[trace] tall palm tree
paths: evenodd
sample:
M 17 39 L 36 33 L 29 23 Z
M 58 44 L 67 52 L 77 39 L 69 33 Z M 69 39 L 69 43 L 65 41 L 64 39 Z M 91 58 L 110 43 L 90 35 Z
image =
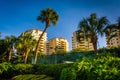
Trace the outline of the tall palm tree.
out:
M 28 56 L 31 50 L 32 51 L 33 51 L 36 45 L 36 41 L 31 34 L 27 34 L 23 33 L 19 36 L 19 39 L 17 43 L 17 48 L 20 50 L 24 51 L 23 54 L 23 60 L 26 65 L 28 57 Z
M 39 38 L 36 48 L 35 55 L 35 62 L 36 64 L 38 54 L 39 46 L 41 39 L 44 34 L 49 27 L 52 22 L 53 25 L 57 25 L 56 24 L 59 18 L 58 14 L 52 9 L 51 8 L 47 8 L 47 9 L 41 11 L 40 14 L 37 19 L 38 21 L 45 22 L 45 24 L 46 24 L 44 29 L 42 33 Z
M 8 47 L 7 49 L 9 53 L 8 56 L 8 61 L 10 61 L 12 57 L 13 47 L 14 42 L 15 44 L 16 38 L 15 36 L 9 36 L 11 37 L 6 36 L 4 40 Z
M 98 54 L 97 47 L 98 37 L 99 35 L 103 36 L 104 32 L 104 29 L 107 27 L 108 23 L 108 19 L 107 21 L 106 17 L 102 17 L 98 18 L 96 14 L 94 13 L 90 15 L 91 16 L 87 18 L 82 20 L 81 22 L 80 20 L 79 26 L 79 30 L 83 31 L 85 36 L 86 36 L 87 39 L 88 37 L 93 45 L 94 51 L 96 55 Z

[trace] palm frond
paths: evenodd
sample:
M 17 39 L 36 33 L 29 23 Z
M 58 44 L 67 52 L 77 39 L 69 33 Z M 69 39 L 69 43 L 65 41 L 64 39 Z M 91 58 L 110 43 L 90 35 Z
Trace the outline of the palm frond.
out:
M 104 30 L 108 25 L 109 22 L 107 18 L 106 17 L 102 17 L 99 19 L 98 20 L 97 33 L 101 35 L 101 38 L 104 34 Z
M 113 35 L 109 35 L 111 36 L 109 37 L 107 42 L 109 43 L 110 40 L 115 37 L 119 35 L 116 34 L 111 34 Z
M 49 20 L 51 24 L 52 22 L 53 26 L 54 24 L 55 26 L 59 18 L 58 14 L 52 9 L 51 8 L 47 8 L 47 9 L 41 11 L 39 17 L 38 15 L 37 20 L 42 22 L 46 22 L 46 25 L 48 20 Z

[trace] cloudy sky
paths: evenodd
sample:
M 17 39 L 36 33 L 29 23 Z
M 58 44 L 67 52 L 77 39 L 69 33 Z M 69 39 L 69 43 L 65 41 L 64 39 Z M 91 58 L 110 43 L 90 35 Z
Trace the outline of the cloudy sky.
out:
M 58 13 L 60 18 L 56 26 L 52 26 L 51 24 L 50 28 L 47 31 L 48 35 L 48 39 L 55 37 L 63 37 L 67 39 L 69 43 L 70 48 L 71 50 L 71 40 L 72 34 L 76 29 L 77 31 L 78 24 L 83 18 L 90 17 L 88 16 L 92 13 L 97 13 L 98 17 L 107 16 L 111 24 L 116 23 L 117 18 L 120 17 L 120 0 L 0 0 L 0 32 L 2 33 L 2 37 L 7 36 L 13 35 L 18 36 L 23 32 L 30 29 L 38 29 L 43 30 L 45 25 L 45 24 L 38 21 L 36 19 L 40 12 L 40 11 L 49 7 L 52 8 Z M 101 37 L 103 38 L 99 38 L 99 47 L 101 47 L 106 46 L 105 37 Z

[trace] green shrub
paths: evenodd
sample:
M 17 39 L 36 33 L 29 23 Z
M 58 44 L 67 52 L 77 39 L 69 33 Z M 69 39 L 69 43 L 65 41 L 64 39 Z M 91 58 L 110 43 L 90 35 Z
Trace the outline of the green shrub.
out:
M 4 77 L 7 77 L 7 75 L 11 74 L 10 72 L 12 67 L 13 67 L 11 63 L 3 62 L 4 63 L 0 63 L 0 79 Z M 8 74 L 5 73 L 9 73 L 10 74 Z M 3 74 L 7 74 L 6 75 L 5 75 Z
M 34 65 L 34 68 L 33 66 L 35 74 L 43 74 L 53 77 L 57 80 L 59 80 L 62 69 L 67 68 L 72 66 L 72 64 L 50 64 L 46 65 Z
M 25 74 L 30 73 L 34 70 L 32 69 L 33 65 L 29 64 L 16 64 L 18 65 L 14 65 L 14 73 L 17 74 Z
M 60 80 L 76 80 L 76 74 L 75 69 L 71 68 L 64 68 L 61 73 Z
M 5 62 L 4 62 L 0 64 L 0 74 L 2 74 L 5 70 L 7 72 L 9 69 L 10 68 L 13 66 L 9 63 Z
M 54 78 L 44 75 L 37 75 L 31 74 L 27 74 L 25 75 L 21 75 L 15 76 L 11 79 L 14 80 L 54 80 Z
M 61 75 L 65 75 L 66 76 L 61 76 L 63 80 L 68 80 L 67 78 L 70 76 L 67 74 L 71 73 L 72 70 L 76 70 L 72 72 L 72 74 L 76 74 L 76 80 L 120 80 L 120 75 L 119 77 L 120 73 L 120 58 L 114 57 L 107 55 L 100 55 L 98 56 L 94 59 L 90 60 L 91 59 L 86 59 L 84 58 L 81 62 L 75 63 L 73 67 L 70 67 L 72 68 L 71 71 L 69 67 L 69 69 L 65 70 L 62 71 Z
M 0 77 L 0 79 L 10 79 L 15 76 L 20 75 L 31 74 L 40 75 L 44 74 L 45 75 L 50 76 L 55 78 L 55 80 L 59 80 L 61 71 L 62 71 L 62 69 L 72 66 L 72 64 L 51 64 L 47 65 L 43 64 L 45 65 L 41 64 L 38 64 L 34 65 L 30 64 L 15 64 L 17 65 L 12 64 L 11 67 L 8 67 L 8 63 L 4 63 L 0 64 L 1 65 L 5 64 L 4 65 L 4 67 L 3 65 L 1 69 L 0 67 L 1 72 Z M 4 68 L 5 65 L 5 70 Z

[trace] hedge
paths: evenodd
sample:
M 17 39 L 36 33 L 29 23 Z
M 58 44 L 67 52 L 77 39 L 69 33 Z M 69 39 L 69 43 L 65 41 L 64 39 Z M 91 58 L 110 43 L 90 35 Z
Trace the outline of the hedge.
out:
M 10 79 L 15 76 L 20 75 L 30 74 L 39 75 L 43 75 L 43 74 L 47 76 L 53 77 L 55 80 L 59 80 L 61 72 L 63 68 L 71 67 L 73 65 L 71 64 L 51 64 L 47 65 L 43 64 L 45 65 L 39 64 L 34 65 L 30 64 L 16 64 L 16 65 L 8 63 L 1 63 L 0 66 L 0 79 Z

